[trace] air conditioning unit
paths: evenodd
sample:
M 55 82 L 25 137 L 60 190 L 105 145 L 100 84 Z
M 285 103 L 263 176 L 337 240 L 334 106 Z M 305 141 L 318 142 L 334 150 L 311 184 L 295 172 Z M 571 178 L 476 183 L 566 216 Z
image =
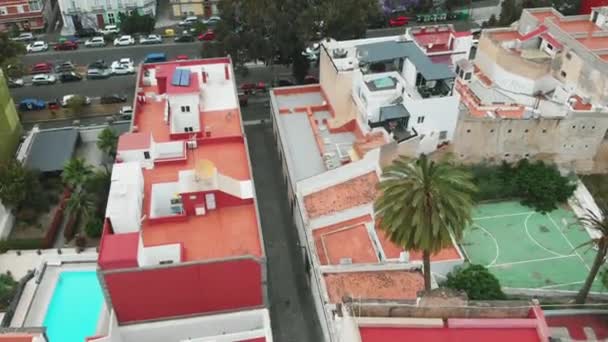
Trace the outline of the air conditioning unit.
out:
M 352 258 L 340 258 L 339 263 L 341 265 L 348 265 L 352 264 Z
M 192 141 L 187 141 L 186 143 L 186 147 L 189 149 L 196 149 L 197 147 L 197 141 L 195 140 L 190 140 Z

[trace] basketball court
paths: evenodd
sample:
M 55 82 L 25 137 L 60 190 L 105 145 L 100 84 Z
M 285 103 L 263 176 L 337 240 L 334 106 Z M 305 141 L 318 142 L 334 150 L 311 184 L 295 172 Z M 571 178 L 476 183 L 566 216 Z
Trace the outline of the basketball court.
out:
M 583 283 L 593 262 L 595 250 L 587 246 L 576 248 L 590 239 L 588 233 L 578 222 L 573 212 L 562 208 L 544 215 L 514 201 L 478 205 L 473 211 L 473 225 L 465 232 L 461 245 L 471 263 L 484 265 L 499 279 L 503 287 L 573 291 L 577 291 Z M 592 288 L 593 292 L 601 292 L 603 287 L 597 279 Z

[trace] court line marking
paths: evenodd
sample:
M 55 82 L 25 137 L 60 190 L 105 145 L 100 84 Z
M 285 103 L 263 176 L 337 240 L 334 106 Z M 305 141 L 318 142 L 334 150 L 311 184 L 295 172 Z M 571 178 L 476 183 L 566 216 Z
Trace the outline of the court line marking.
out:
M 571 257 L 576 257 L 575 253 L 570 255 L 559 256 L 551 257 L 525 260 L 499 264 L 497 264 L 487 267 L 496 267 L 507 266 L 523 264 L 536 262 L 553 260 L 566 258 Z
M 504 214 L 500 215 L 488 216 L 476 217 L 472 218 L 473 221 L 478 220 L 490 219 L 507 217 L 518 216 L 526 215 L 532 213 L 534 213 L 534 211 L 527 211 L 529 212 L 525 212 L 510 214 Z
M 496 253 L 495 257 L 491 263 L 485 266 L 486 267 L 490 267 L 494 264 L 495 264 L 500 254 L 500 249 L 498 243 L 496 239 L 487 229 L 480 225 L 476 223 L 474 223 L 474 226 L 476 226 L 486 232 L 486 234 L 488 234 L 493 241 L 495 245 L 496 249 Z
M 537 245 L 537 246 L 553 255 L 560 256 L 562 257 L 566 255 L 559 253 L 558 253 L 554 251 L 547 248 L 541 244 L 535 239 L 531 236 L 530 231 L 529 233 L 528 221 L 532 215 L 535 213 L 533 212 L 528 215 L 524 221 L 524 228 L 525 232 L 530 240 Z
M 547 213 L 547 215 L 556 228 L 569 245 L 570 245 L 574 252 L 579 258 L 582 262 L 585 267 L 590 271 L 590 268 L 585 261 L 580 255 L 577 250 L 574 246 L 561 230 L 560 228 L 549 213 Z
M 559 284 L 544 286 L 540 287 L 540 289 L 547 289 L 564 286 L 580 284 L 584 283 L 586 281 L 578 281 L 576 282 L 575 282 Z

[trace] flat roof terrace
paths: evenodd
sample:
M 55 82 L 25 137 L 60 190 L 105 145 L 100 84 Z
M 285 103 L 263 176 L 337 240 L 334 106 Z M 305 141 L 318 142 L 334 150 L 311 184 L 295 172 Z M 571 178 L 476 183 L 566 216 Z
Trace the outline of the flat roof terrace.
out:
M 418 292 L 424 289 L 424 280 L 421 271 L 399 270 L 394 271 L 377 271 L 355 272 L 330 273 L 324 274 L 324 280 L 327 288 L 329 299 L 331 303 L 340 303 L 344 297 L 368 299 L 403 300 L 413 300 L 417 298 Z

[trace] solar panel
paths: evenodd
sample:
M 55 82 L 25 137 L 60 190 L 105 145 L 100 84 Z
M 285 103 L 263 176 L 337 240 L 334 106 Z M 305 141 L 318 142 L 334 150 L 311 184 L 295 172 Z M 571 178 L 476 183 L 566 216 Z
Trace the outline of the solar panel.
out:
M 183 69 L 181 73 L 181 74 L 180 86 L 189 86 L 190 84 L 190 70 L 188 69 Z
M 182 70 L 180 69 L 176 69 L 173 74 L 172 79 L 172 83 L 170 83 L 174 86 L 179 86 L 181 81 Z

